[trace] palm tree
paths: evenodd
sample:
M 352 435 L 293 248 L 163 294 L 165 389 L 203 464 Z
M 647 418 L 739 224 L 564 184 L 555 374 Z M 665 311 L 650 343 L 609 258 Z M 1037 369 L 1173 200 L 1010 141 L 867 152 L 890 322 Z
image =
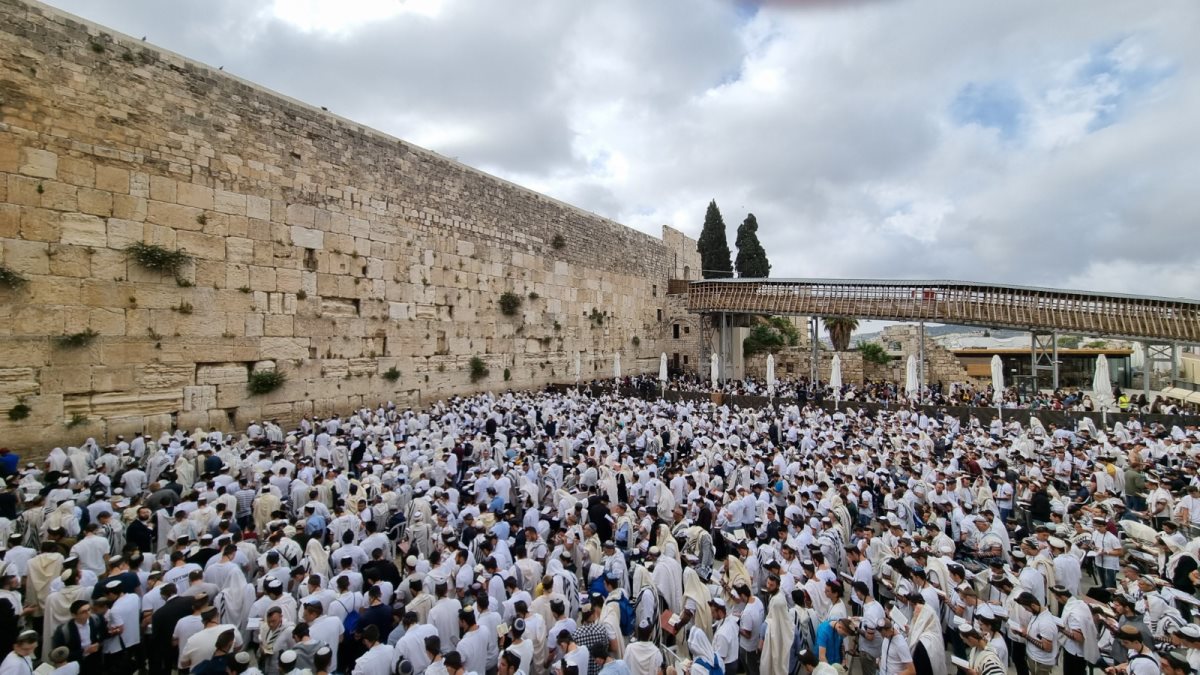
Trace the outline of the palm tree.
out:
M 850 340 L 852 333 L 858 326 L 858 322 L 855 318 L 837 317 L 821 317 L 832 344 L 835 351 L 848 351 Z

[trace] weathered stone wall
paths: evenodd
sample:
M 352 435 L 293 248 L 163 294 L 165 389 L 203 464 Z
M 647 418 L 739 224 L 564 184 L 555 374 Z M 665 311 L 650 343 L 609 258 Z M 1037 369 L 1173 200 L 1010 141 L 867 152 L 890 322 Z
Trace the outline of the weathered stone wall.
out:
M 818 354 L 818 379 L 828 382 L 832 369 L 833 354 L 840 354 L 842 362 L 842 381 L 847 384 L 863 382 L 864 360 L 858 351 L 835 352 L 822 349 Z M 775 371 L 778 379 L 808 377 L 811 372 L 811 347 L 798 346 L 786 348 L 775 354 Z M 757 378 L 766 378 L 766 354 L 759 354 L 746 359 L 747 374 Z
M 920 327 L 904 324 L 885 327 L 878 341 L 894 358 L 887 364 L 866 363 L 865 378 L 872 380 L 888 380 L 903 383 L 905 380 L 908 355 L 917 355 L 919 351 Z M 942 383 L 946 386 L 956 382 L 972 382 L 978 384 L 978 380 L 969 376 L 965 368 L 956 356 L 926 334 L 925 339 L 925 381 L 930 384 Z
M 264 417 L 292 421 L 305 414 L 325 414 L 387 399 L 405 404 L 483 388 L 526 387 L 572 379 L 575 355 L 582 354 L 584 377 L 610 374 L 614 353 L 621 352 L 624 372 L 655 371 L 664 333 L 667 278 L 695 253 L 695 241 L 666 229 L 671 245 L 212 69 L 34 3 L 0 0 L 0 262 L 28 280 L 21 288 L 0 288 L 0 438 L 6 446 L 45 446 L 144 430 L 154 433 L 173 425 L 226 427 Z M 176 278 L 141 268 L 124 249 L 135 241 L 186 251 L 193 259 Z M 248 396 L 246 382 L 251 370 L 274 368 L 287 374 L 287 385 L 267 395 Z M 82 347 L 58 347 L 55 338 L 88 330 L 98 336 Z M 497 301 L 507 291 L 523 299 L 516 316 L 502 316 Z M 476 385 L 469 380 L 468 361 L 482 357 L 491 373 Z M 13 423 L 6 413 L 23 401 L 30 417 Z M 394 367 L 401 376 L 394 382 L 382 376 Z

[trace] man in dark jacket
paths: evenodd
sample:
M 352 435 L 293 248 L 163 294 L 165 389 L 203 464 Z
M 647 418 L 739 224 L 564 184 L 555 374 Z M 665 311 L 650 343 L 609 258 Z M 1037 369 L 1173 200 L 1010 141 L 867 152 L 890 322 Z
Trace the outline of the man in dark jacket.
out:
M 86 600 L 77 600 L 70 605 L 71 620 L 57 627 L 52 636 L 52 647 L 66 647 L 69 651 L 69 660 L 80 663 L 82 675 L 100 674 L 103 670 L 102 661 L 101 641 L 108 637 L 106 620 L 102 617 L 91 614 L 91 603 Z

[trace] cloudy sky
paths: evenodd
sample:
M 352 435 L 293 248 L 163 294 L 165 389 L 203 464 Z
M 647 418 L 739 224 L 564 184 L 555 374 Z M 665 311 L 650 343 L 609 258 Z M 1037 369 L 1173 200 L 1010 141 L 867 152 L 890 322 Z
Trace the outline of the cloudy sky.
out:
M 728 224 L 730 242 L 747 211 L 756 215 L 775 276 L 945 278 L 1200 297 L 1200 40 L 1200 4 L 1191 0 L 1123 1 L 802 0 L 770 2 L 691 0 L 51 0 L 59 7 L 238 75 L 655 235 L 664 222 L 698 236 L 707 202 L 715 198 Z

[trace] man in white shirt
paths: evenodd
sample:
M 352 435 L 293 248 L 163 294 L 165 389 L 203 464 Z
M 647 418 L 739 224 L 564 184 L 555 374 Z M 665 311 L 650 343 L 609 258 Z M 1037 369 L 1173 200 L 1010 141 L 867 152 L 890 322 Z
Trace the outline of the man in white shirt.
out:
M 757 673 L 760 655 L 759 650 L 763 627 L 765 623 L 765 609 L 763 603 L 757 597 L 753 596 L 748 586 L 740 585 L 735 588 L 741 602 L 745 603 L 739 623 L 739 657 L 746 672 L 751 673 Z
M 391 675 L 394 656 L 393 647 L 381 642 L 378 627 L 371 623 L 362 630 L 362 641 L 367 651 L 356 659 L 351 675 Z
M 915 675 L 916 672 L 910 647 L 902 631 L 897 631 L 889 617 L 879 628 L 880 633 L 883 637 L 879 662 L 879 675 Z
M 724 673 L 735 673 L 739 654 L 738 618 L 727 614 L 727 607 L 725 602 L 719 595 L 710 601 L 714 631 L 712 645 L 715 653 L 724 665 Z
M 1027 641 L 1027 655 L 1030 675 L 1049 675 L 1057 663 L 1060 646 L 1058 638 L 1059 634 L 1057 620 L 1038 600 L 1033 594 L 1025 591 L 1015 600 L 1016 604 L 1026 608 L 1033 616 L 1024 629 L 1016 629 L 1017 633 Z
M 110 551 L 110 545 L 108 540 L 98 534 L 99 526 L 94 522 L 89 524 L 84 528 L 85 536 L 71 548 L 71 554 L 79 558 L 79 568 L 99 575 L 103 574 L 106 570 L 105 561 Z
M 421 675 L 430 664 L 430 658 L 425 649 L 425 638 L 437 635 L 437 630 L 432 625 L 425 623 L 419 623 L 415 612 L 406 612 L 402 619 L 402 624 L 405 628 L 405 633 L 397 642 L 394 649 L 394 662 L 404 659 L 413 665 L 413 675 Z
M 344 630 L 342 623 L 336 617 L 325 614 L 320 600 L 313 600 L 305 603 L 303 609 L 304 620 L 308 624 L 310 637 L 315 641 L 323 642 L 332 649 L 332 663 L 337 664 L 338 647 Z

